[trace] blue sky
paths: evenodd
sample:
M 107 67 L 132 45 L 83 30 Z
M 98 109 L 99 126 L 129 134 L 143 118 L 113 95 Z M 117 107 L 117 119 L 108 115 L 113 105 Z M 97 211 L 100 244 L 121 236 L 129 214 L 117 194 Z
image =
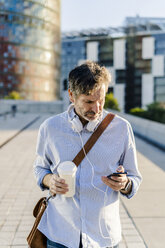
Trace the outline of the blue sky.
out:
M 61 25 L 62 31 L 79 30 L 89 28 L 109 27 L 122 26 L 125 16 L 136 16 L 137 14 L 143 17 L 165 17 L 165 0 L 106 0 L 61 0 Z

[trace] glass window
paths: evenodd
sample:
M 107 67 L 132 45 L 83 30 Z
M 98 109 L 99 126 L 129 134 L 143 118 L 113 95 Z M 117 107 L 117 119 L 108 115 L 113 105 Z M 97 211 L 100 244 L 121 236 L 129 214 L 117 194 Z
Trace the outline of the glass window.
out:
M 161 78 L 155 78 L 156 87 L 158 85 L 162 86 L 160 85 L 165 85 L 165 78 L 163 77 Z
M 8 53 L 5 52 L 3 55 L 6 59 L 8 57 Z

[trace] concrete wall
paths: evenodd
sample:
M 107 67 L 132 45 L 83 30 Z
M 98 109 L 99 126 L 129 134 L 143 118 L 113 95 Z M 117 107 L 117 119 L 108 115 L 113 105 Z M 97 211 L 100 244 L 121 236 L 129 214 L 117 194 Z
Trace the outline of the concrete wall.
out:
M 98 49 L 99 43 L 95 41 L 91 41 L 93 42 L 88 42 L 87 45 L 87 60 L 91 60 L 97 62 L 98 60 Z
M 123 111 L 124 113 L 124 109 L 125 105 L 124 107 L 125 99 L 125 84 L 115 84 L 114 89 L 114 97 L 117 98 L 118 104 L 119 102 L 119 107 L 122 113 Z
M 154 79 L 152 74 L 143 74 L 142 77 L 142 107 L 144 108 L 149 104 L 153 103 L 154 101 Z
M 164 75 L 164 66 L 165 68 L 164 63 L 164 56 L 162 55 L 157 55 L 153 57 L 152 66 L 152 72 L 154 77 L 163 77 Z
M 114 65 L 115 69 L 121 70 L 125 70 L 126 68 L 126 60 L 125 56 L 126 52 L 126 41 L 124 39 L 120 39 L 118 40 L 114 40 L 114 52 L 113 50 Z
M 17 111 L 20 112 L 41 113 L 50 113 L 57 114 L 63 111 L 63 102 L 61 101 L 43 102 L 39 101 L 35 101 L 17 100 L 0 100 L 0 113 L 9 112 L 11 111 L 11 107 L 12 105 L 16 105 L 17 107 Z
M 164 150 L 165 150 L 165 124 L 157 123 L 159 122 L 152 121 L 142 118 L 127 114 L 114 111 L 111 111 L 126 119 L 129 121 L 133 129 L 134 133 L 148 141 L 153 144 Z
M 155 40 L 154 37 L 146 37 L 142 39 L 142 58 L 145 59 L 152 59 L 154 55 L 155 44 Z

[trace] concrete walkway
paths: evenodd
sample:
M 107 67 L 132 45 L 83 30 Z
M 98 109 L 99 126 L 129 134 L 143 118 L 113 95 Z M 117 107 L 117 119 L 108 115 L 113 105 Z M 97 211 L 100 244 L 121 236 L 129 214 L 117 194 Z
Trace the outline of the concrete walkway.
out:
M 138 159 L 139 167 L 143 177 L 143 182 L 138 193 L 135 197 L 128 201 L 122 198 L 122 201 L 126 208 L 131 218 L 137 229 L 145 241 L 145 242 L 149 248 L 165 248 L 165 153 L 159 149 L 145 142 L 140 139 L 136 138 L 136 142 L 138 153 Z
M 13 116 L 11 115 L 0 116 L 0 147 L 2 146 L 11 139 L 15 136 L 22 130 L 27 127 L 38 119 L 40 118 L 40 116 L 36 114 L 31 114 L 17 113 L 15 117 L 11 117 Z
M 34 161 L 38 127 L 47 116 L 40 116 L 40 119 L 36 120 L 33 124 L 14 137 L 0 149 L 0 235 L 0 248 L 5 248 L 9 247 L 22 248 L 27 247 L 26 238 L 32 226 L 34 219 L 32 216 L 32 211 L 35 204 L 38 199 L 45 194 L 36 185 L 32 170 L 32 165 Z M 146 247 L 151 248 L 165 248 L 165 201 L 164 197 L 165 189 L 165 173 L 161 167 L 154 162 L 150 161 L 146 156 L 138 152 L 139 167 L 144 179 L 139 192 L 133 199 L 129 200 L 121 198 L 121 204 L 120 209 L 123 232 L 123 238 L 119 248 L 142 248 Z M 146 149 L 148 157 L 150 152 L 155 153 L 157 157 L 158 155 L 159 165 L 161 161 L 165 161 L 165 156 L 163 152 L 138 139 L 137 140 L 137 148 L 143 147 L 143 152 L 144 154 Z M 23 118 L 25 127 L 38 116 L 31 116 L 27 114 Z M 0 138 L 3 133 L 3 142 L 5 139 L 4 132 L 5 128 L 0 121 Z M 6 139 L 10 138 L 11 134 L 6 131 Z M 18 124 L 16 131 L 21 128 Z M 6 123 L 6 127 L 11 125 Z

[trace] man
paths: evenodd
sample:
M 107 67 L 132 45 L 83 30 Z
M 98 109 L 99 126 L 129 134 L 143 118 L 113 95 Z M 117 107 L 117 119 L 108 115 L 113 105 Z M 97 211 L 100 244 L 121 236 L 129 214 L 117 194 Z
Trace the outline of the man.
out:
M 121 239 L 121 230 L 119 214 L 119 197 L 120 193 L 127 198 L 131 198 L 138 190 L 141 180 L 141 176 L 138 170 L 137 163 L 134 139 L 130 124 L 125 120 L 116 115 L 88 154 L 82 161 L 77 169 L 76 176 L 76 194 L 70 198 L 64 196 L 68 190 L 68 186 L 63 179 L 58 176 L 57 169 L 60 163 L 66 161 L 72 161 L 82 147 L 103 119 L 109 113 L 103 109 L 105 100 L 105 96 L 110 80 L 110 75 L 107 69 L 89 61 L 72 70 L 69 75 L 69 96 L 72 103 L 67 111 L 46 120 L 41 126 L 39 131 L 37 149 L 37 158 L 35 162 L 34 169 L 38 184 L 42 190 L 49 189 L 50 195 L 57 195 L 50 200 L 47 209 L 42 218 L 38 228 L 47 238 L 47 247 L 75 248 L 82 247 L 94 248 L 107 247 L 117 247 Z M 122 172 L 126 171 L 127 175 L 107 177 L 110 174 L 117 171 Z

